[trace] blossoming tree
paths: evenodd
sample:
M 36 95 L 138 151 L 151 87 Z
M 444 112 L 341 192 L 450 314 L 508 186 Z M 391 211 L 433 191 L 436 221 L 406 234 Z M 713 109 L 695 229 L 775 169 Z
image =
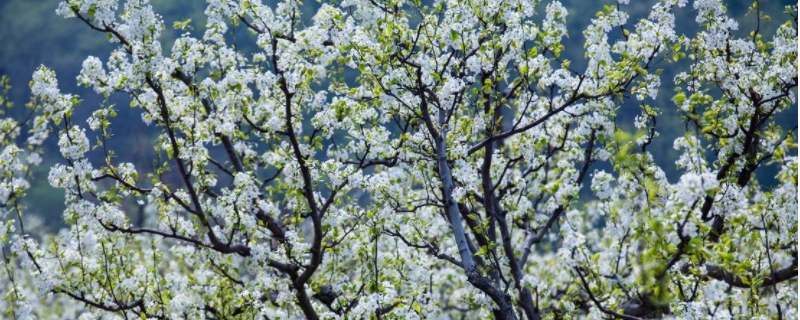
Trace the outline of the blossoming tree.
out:
M 745 39 L 734 36 L 737 26 L 719 0 L 699 0 L 692 3 L 700 33 L 676 34 L 673 8 L 687 6 L 686 0 L 661 0 L 644 19 L 630 21 L 623 1 L 598 13 L 584 32 L 585 48 L 565 48 L 567 10 L 557 1 L 454 1 L 350 0 L 322 5 L 308 24 L 301 22 L 298 0 L 288 0 L 271 7 L 256 0 L 207 1 L 207 28 L 199 38 L 188 32 L 173 43 L 167 55 L 159 38 L 165 24 L 145 0 L 72 0 L 61 2 L 57 14 L 78 20 L 119 46 L 106 58 L 88 57 L 77 80 L 104 96 L 127 95 L 145 123 L 159 129 L 152 172 L 116 156 L 110 139 L 116 119 L 114 106 L 98 107 L 85 122 L 72 116 L 80 98 L 59 91 L 54 72 L 43 66 L 34 73 L 31 131 L 20 145 L 21 123 L 7 117 L 0 122 L 4 150 L 0 154 L 4 273 L 2 315 L 17 318 L 101 317 L 163 319 L 200 318 L 225 319 L 490 317 L 501 319 L 678 317 L 682 318 L 797 317 L 797 186 L 796 129 L 779 126 L 776 118 L 797 106 L 797 6 L 787 7 L 788 19 L 769 40 L 756 28 Z M 42 160 L 42 142 L 55 133 L 63 161 L 49 169 L 48 183 L 65 191 L 64 232 L 38 240 L 27 236 L 19 200 L 29 186 L 29 170 Z M 658 135 L 656 123 L 665 107 L 679 109 L 685 121 L 685 134 L 674 141 L 681 176 L 668 179 L 647 148 Z M 244 26 L 257 37 L 258 53 L 238 51 L 228 29 Z M 584 50 L 587 65 L 578 71 L 561 54 L 567 50 Z M 622 104 L 639 106 L 633 126 L 616 119 Z M 674 82 L 677 92 L 668 104 L 656 99 L 662 81 Z M 670 64 L 683 71 L 672 79 L 662 79 L 660 67 Z M 760 184 L 766 166 L 779 168 L 773 184 Z M 768 21 L 756 2 L 750 11 L 761 24 Z M 145 210 L 145 220 L 131 219 L 136 210 Z

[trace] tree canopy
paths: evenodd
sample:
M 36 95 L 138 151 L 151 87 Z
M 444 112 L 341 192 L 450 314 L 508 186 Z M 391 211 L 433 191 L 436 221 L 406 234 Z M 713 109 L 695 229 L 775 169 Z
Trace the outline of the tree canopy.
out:
M 78 95 L 61 92 L 54 70 L 42 65 L 33 75 L 27 118 L 12 118 L 6 97 L 2 102 L 0 169 L 0 239 L 5 270 L 0 313 L 13 318 L 282 319 L 493 317 L 498 319 L 589 318 L 797 318 L 797 122 L 778 119 L 797 112 L 797 5 L 788 6 L 784 15 L 769 17 L 757 1 L 748 9 L 758 24 L 744 37 L 720 0 L 661 0 L 642 18 L 629 18 L 626 0 L 598 11 L 584 31 L 582 47 L 566 47 L 568 10 L 558 1 L 449 1 L 353 0 L 324 3 L 308 18 L 296 0 L 278 2 L 209 0 L 202 35 L 189 31 L 189 20 L 172 22 L 172 29 L 183 31 L 173 43 L 163 43 L 164 20 L 146 0 L 71 0 L 60 3 L 57 14 L 80 22 L 116 46 L 106 57 L 86 57 L 77 80 L 103 99 L 99 106 L 86 106 Z M 31 236 L 25 225 L 23 200 L 37 165 L 56 156 L 60 161 L 49 168 L 48 184 L 64 191 L 64 230 L 55 235 Z M 128 146 L 114 142 L 125 122 L 109 99 L 125 95 L 143 123 L 159 132 L 150 143 L 155 155 L 143 163 L 117 155 Z M 672 147 L 680 154 L 675 164 L 660 165 L 651 153 L 665 109 L 680 113 L 683 127 Z M 674 11 L 689 6 L 694 20 L 677 21 Z M 59 156 L 42 147 L 51 134 L 58 143 Z M 699 23 L 697 33 L 678 33 L 680 23 Z M 584 53 L 580 67 L 564 56 L 567 51 Z M 243 39 L 256 41 L 252 53 L 236 45 Z M 631 124 L 619 114 L 624 107 L 636 114 Z M 764 37 L 761 27 L 775 23 L 775 33 Z M 244 28 L 253 36 L 236 38 L 235 28 Z M 775 183 L 763 186 L 758 180 L 768 173 Z M 664 77 L 665 65 L 677 72 Z M 81 107 L 89 117 L 75 116 Z M 669 180 L 665 171 L 679 173 Z

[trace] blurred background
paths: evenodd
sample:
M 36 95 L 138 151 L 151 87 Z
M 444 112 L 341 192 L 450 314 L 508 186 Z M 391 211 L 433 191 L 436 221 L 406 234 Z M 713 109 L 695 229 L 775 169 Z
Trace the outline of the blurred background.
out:
M 7 75 L 11 80 L 10 98 L 15 104 L 13 114 L 21 120 L 25 114 L 24 104 L 29 101 L 31 93 L 28 84 L 35 69 L 42 64 L 56 71 L 61 92 L 79 95 L 83 102 L 76 110 L 74 117 L 79 125 L 85 126 L 85 118 L 100 106 L 116 105 L 118 116 L 113 121 L 113 138 L 107 144 L 118 156 L 117 160 L 131 162 L 143 173 L 153 169 L 154 150 L 152 142 L 157 133 L 154 127 L 147 127 L 142 120 L 138 109 L 129 108 L 129 98 L 123 94 L 114 94 L 107 100 L 90 89 L 77 86 L 76 80 L 86 56 L 95 56 L 104 62 L 116 44 L 107 42 L 105 35 L 92 31 L 78 19 L 63 19 L 55 14 L 59 0 L 0 0 L 0 75 Z M 670 181 L 676 181 L 680 173 L 673 167 L 677 156 L 672 147 L 674 139 L 685 134 L 684 124 L 670 99 L 674 94 L 671 78 L 686 68 L 685 63 L 672 64 L 662 63 L 656 68 L 664 68 L 658 99 L 651 104 L 660 108 L 662 113 L 658 120 L 657 131 L 661 134 L 648 149 L 655 155 L 656 162 L 665 170 Z M 64 162 L 58 151 L 56 137 L 51 136 L 47 144 L 43 163 L 33 171 L 32 186 L 24 200 L 25 214 L 40 217 L 39 232 L 55 231 L 62 226 L 63 193 L 47 184 L 47 176 L 50 166 L 58 162 Z M 616 1 L 597 1 L 563 0 L 563 4 L 570 12 L 567 18 L 569 37 L 563 43 L 567 49 L 562 55 L 573 62 L 572 67 L 580 72 L 585 65 L 582 32 L 597 12 L 603 10 L 603 5 L 615 5 Z M 206 20 L 203 14 L 206 4 L 202 1 L 151 0 L 155 10 L 162 15 L 165 25 L 162 42 L 165 55 L 169 54 L 173 42 L 183 31 L 172 28 L 173 22 L 191 19 L 192 36 L 202 37 Z M 761 3 L 762 10 L 774 19 L 762 24 L 760 30 L 767 42 L 779 25 L 790 18 L 783 12 L 785 6 L 797 3 L 792 0 L 772 0 Z M 757 19 L 754 14 L 746 14 L 752 4 L 751 0 L 727 0 L 728 13 L 739 22 L 738 37 L 746 36 L 756 28 Z M 675 9 L 678 34 L 694 34 L 701 28 L 695 21 L 691 1 L 687 7 Z M 633 117 L 641 112 L 636 101 L 628 101 L 619 110 L 619 125 L 633 133 Z M 635 0 L 622 8 L 629 13 L 629 22 L 646 17 L 655 0 Z M 258 50 L 252 35 L 241 26 L 228 30 L 235 33 L 236 46 L 245 52 L 254 52 Z M 307 25 L 320 3 L 313 0 L 305 0 L 303 8 L 302 22 Z M 797 125 L 797 107 L 781 115 L 779 121 L 785 129 Z M 768 167 L 758 173 L 761 184 L 765 186 L 772 184 L 776 168 Z M 544 0 L 538 11 L 543 13 L 548 0 Z M 95 164 L 103 160 L 96 154 Z

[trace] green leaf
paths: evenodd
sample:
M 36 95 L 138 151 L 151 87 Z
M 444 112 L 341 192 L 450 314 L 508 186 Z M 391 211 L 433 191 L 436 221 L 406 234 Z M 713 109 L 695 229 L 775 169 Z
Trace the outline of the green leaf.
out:
M 459 39 L 460 37 L 459 33 L 457 31 L 453 30 L 451 30 L 450 33 L 450 37 L 451 41 L 455 41 Z
M 686 100 L 686 96 L 685 93 L 681 93 L 683 92 L 677 94 L 672 97 L 672 101 L 676 103 L 674 104 L 681 105 Z
M 176 29 L 184 30 L 188 29 L 190 30 L 193 28 L 189 25 L 193 19 L 189 18 L 183 21 L 177 21 L 173 22 L 173 28 Z
M 384 28 L 384 35 L 387 37 L 391 37 L 393 33 L 393 30 L 391 24 L 386 24 Z

